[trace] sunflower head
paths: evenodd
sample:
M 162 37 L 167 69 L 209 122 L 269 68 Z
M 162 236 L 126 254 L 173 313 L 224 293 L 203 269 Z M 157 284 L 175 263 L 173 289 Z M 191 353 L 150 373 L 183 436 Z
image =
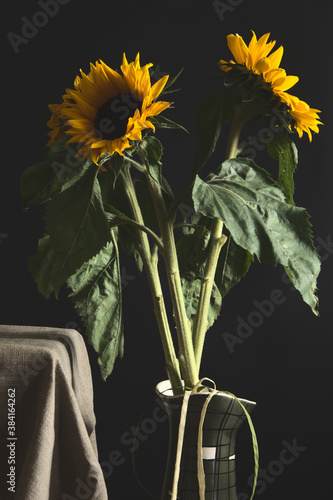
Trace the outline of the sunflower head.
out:
M 90 66 L 90 71 L 87 75 L 81 71 L 81 75 L 76 77 L 74 84 L 74 89 L 67 89 L 62 104 L 50 106 L 53 114 L 48 124 L 51 128 L 49 146 L 63 131 L 71 137 L 68 142 L 80 144 L 79 154 L 84 158 L 91 157 L 96 164 L 103 154 L 108 153 L 112 155 L 117 152 L 122 156 L 124 150 L 132 146 L 132 141 L 142 140 L 142 134 L 149 129 L 154 131 L 155 127 L 149 118 L 159 114 L 173 103 L 162 101 L 156 101 L 167 82 L 168 75 L 164 76 L 151 86 L 149 69 L 153 64 L 147 64 L 141 67 L 138 53 L 134 62 L 128 63 L 124 53 L 121 68 L 122 74 L 112 69 L 100 60 Z
M 308 134 L 309 140 L 312 141 L 312 131 L 319 133 L 319 110 L 313 109 L 305 102 L 286 92 L 300 80 L 297 76 L 287 75 L 286 71 L 280 67 L 283 54 L 283 47 L 281 46 L 272 53 L 276 41 L 269 41 L 270 33 L 265 34 L 258 40 L 253 31 L 253 36 L 248 46 L 241 36 L 231 34 L 227 36 L 228 46 L 235 59 L 230 61 L 220 60 L 218 64 L 221 70 L 226 73 L 226 85 L 240 87 L 246 95 L 256 99 L 266 100 L 271 109 L 276 106 L 285 110 L 289 117 L 289 130 L 295 129 L 301 138 L 304 131 Z

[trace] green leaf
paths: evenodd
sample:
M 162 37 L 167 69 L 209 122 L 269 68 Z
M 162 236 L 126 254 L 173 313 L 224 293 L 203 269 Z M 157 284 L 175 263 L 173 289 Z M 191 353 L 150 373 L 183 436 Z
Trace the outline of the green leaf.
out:
M 103 155 L 98 162 L 100 169 L 100 175 L 104 174 L 106 170 L 108 174 L 108 182 L 112 190 L 115 189 L 115 185 L 118 178 L 125 163 L 125 158 L 117 153 L 116 153 L 111 156 L 108 152 L 103 154 Z M 112 177 L 112 183 L 110 183 L 110 177 Z
M 99 184 L 96 178 L 98 167 L 96 166 L 86 172 L 84 176 L 71 187 L 62 192 L 48 203 L 46 218 L 46 232 L 50 237 L 50 244 L 57 257 L 56 281 L 53 285 L 53 289 L 56 296 L 64 283 L 83 263 L 98 253 L 101 248 L 111 239 L 106 215 L 103 208 Z
M 22 202 L 27 209 L 32 204 L 42 203 L 49 200 L 60 188 L 60 184 L 55 171 L 52 167 L 52 161 L 48 159 L 31 167 L 24 171 L 21 177 L 20 192 Z M 63 159 L 63 155 L 61 155 L 61 159 Z
M 191 228 L 184 227 L 184 234 L 177 242 L 177 253 L 180 267 L 180 271 L 183 276 L 189 273 L 193 273 L 197 276 L 203 276 L 207 255 L 207 249 L 210 235 L 209 228 L 211 220 L 204 217 L 200 214 L 193 214 L 191 218 Z
M 187 278 L 181 278 L 182 287 L 187 317 L 192 323 L 197 311 L 199 302 L 202 280 L 203 279 L 195 278 L 191 279 Z M 220 293 L 217 287 L 214 283 L 210 300 L 210 305 L 209 305 L 207 321 L 208 321 L 208 328 L 210 328 L 218 316 L 221 308 L 222 302 L 222 298 Z
M 204 99 L 200 105 L 197 114 L 195 127 L 197 134 L 197 144 L 195 154 L 195 159 L 194 172 L 197 173 L 206 163 L 215 149 L 218 140 L 220 136 L 221 130 L 223 124 L 232 120 L 235 112 L 235 97 L 226 93 L 218 93 Z
M 72 137 L 71 136 L 64 133 L 60 135 L 59 135 L 52 145 L 48 148 L 47 153 L 47 158 L 51 158 L 67 150 L 68 145 L 67 144 L 68 140 Z M 72 145 L 71 144 L 70 148 L 76 147 Z
M 60 266 L 59 258 L 51 247 L 49 234 L 39 240 L 37 253 L 29 259 L 29 269 L 37 285 L 39 291 L 47 300 L 55 288 L 58 277 L 58 270 Z
M 24 171 L 21 177 L 21 187 L 20 185 L 21 198 L 26 208 L 33 204 L 46 202 L 59 193 L 67 189 L 77 182 L 85 173 L 89 169 L 94 165 L 91 159 L 82 160 L 77 154 L 77 148 L 65 143 L 70 137 L 63 135 L 58 139 L 49 152 L 47 159 L 31 167 Z
M 227 240 L 221 250 L 215 277 L 215 281 L 223 298 L 240 280 L 247 273 L 250 266 L 254 259 L 252 254 L 235 243 L 228 230 L 225 227 L 223 233 L 227 236 Z
M 236 243 L 259 259 L 274 265 L 279 263 L 287 269 L 294 285 L 301 293 L 304 301 L 309 304 L 315 314 L 317 314 L 318 299 L 315 295 L 316 285 L 316 280 L 320 270 L 320 261 L 314 249 L 308 214 L 305 209 L 296 207 L 287 203 L 281 190 L 265 170 L 259 168 L 253 161 L 246 159 L 230 159 L 222 164 L 220 171 L 210 176 L 206 182 L 197 177 L 194 185 L 193 196 L 195 210 L 209 217 L 222 219 L 226 225 Z
M 163 147 L 159 140 L 152 136 L 146 136 L 140 144 L 140 148 L 144 155 L 145 163 L 149 173 L 154 180 L 159 184 L 161 188 L 163 187 L 162 170 L 162 164 L 160 160 L 163 153 Z
M 155 208 L 145 177 L 141 175 L 137 177 L 134 181 L 134 185 L 136 194 L 141 211 L 145 226 L 146 226 L 155 231 L 159 228 L 158 220 Z
M 177 253 L 179 262 L 183 295 L 184 293 L 185 306 L 188 319 L 192 321 L 197 311 L 199 300 L 202 281 L 204 275 L 207 256 L 207 249 L 209 241 L 209 228 L 210 220 L 195 213 L 192 217 L 193 229 L 177 241 Z M 208 313 L 208 328 L 212 325 L 217 318 L 222 304 L 222 297 L 216 285 L 214 283 Z
M 298 156 L 297 149 L 294 143 L 284 131 L 283 133 L 275 136 L 267 145 L 267 149 L 270 156 L 278 162 L 279 168 L 278 183 L 285 195 L 287 203 L 294 205 L 293 197 L 294 191 L 294 186 L 293 175 L 298 162 Z
M 135 224 L 135 221 L 127 216 L 111 205 L 105 204 L 104 207 L 106 211 L 107 218 L 109 223 L 109 227 L 111 228 L 123 223 L 130 223 Z
M 114 174 L 111 170 L 107 172 L 101 172 L 98 177 L 101 188 L 103 202 L 106 215 L 110 221 L 110 214 L 113 214 L 116 219 L 109 225 L 114 226 L 115 223 L 124 222 L 127 217 L 128 222 L 132 217 L 132 213 L 124 188 L 123 184 L 118 178 L 114 181 Z M 128 255 L 134 258 L 140 272 L 142 271 L 142 261 L 136 249 L 139 244 L 137 232 L 136 228 L 121 223 L 118 228 L 118 238 L 119 244 Z M 135 180 L 135 186 L 137 182 L 142 183 L 141 175 Z M 149 201 L 150 197 L 145 196 L 143 202 Z
M 161 94 L 162 95 L 166 89 L 173 85 L 175 82 L 179 77 L 183 71 L 184 68 L 181 68 L 176 75 L 173 76 L 168 78 L 167 82 Z
M 125 198 L 123 189 L 122 184 L 119 180 L 119 176 L 117 172 L 113 169 L 105 171 L 98 172 L 98 179 L 100 186 L 103 203 L 108 204 L 115 206 L 121 211 L 123 211 L 124 199 Z
M 82 319 L 86 329 L 86 336 L 98 354 L 98 361 L 100 366 L 102 378 L 105 380 L 111 374 L 117 357 L 123 358 L 124 340 L 123 334 L 121 276 L 115 240 L 109 242 L 91 259 L 83 264 L 66 282 L 72 291 L 70 296 Z
M 157 128 L 174 129 L 180 129 L 188 133 L 189 133 L 186 128 L 179 124 L 167 118 L 162 115 L 158 115 L 153 117 L 149 117 L 149 121 Z

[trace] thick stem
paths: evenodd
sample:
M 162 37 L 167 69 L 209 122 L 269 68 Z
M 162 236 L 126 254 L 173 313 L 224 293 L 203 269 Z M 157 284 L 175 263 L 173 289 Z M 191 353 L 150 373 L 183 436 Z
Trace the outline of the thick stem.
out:
M 195 357 L 194 352 L 190 322 L 187 317 L 181 283 L 177 254 L 173 230 L 173 225 L 168 216 L 163 197 L 160 187 L 154 179 L 146 171 L 146 176 L 148 184 L 154 203 L 159 223 L 164 250 L 164 257 L 175 319 L 179 348 L 179 359 L 181 371 L 184 380 L 185 386 L 193 388 L 198 381 Z
M 223 227 L 223 221 L 219 219 L 214 219 L 212 227 L 206 265 L 201 287 L 198 307 L 194 321 L 193 336 L 193 340 L 197 370 L 197 377 L 199 378 L 200 367 L 205 337 L 208 327 L 208 314 L 212 291 L 214 283 L 216 269 L 221 248 L 226 241 L 226 237 L 222 235 Z M 238 145 L 241 131 L 244 125 L 257 111 L 257 106 L 252 102 L 243 102 L 237 110 L 231 126 L 228 141 L 226 155 L 226 159 L 235 158 L 238 153 Z
M 167 315 L 159 276 L 157 266 L 157 252 L 151 253 L 150 247 L 147 234 L 139 229 L 138 234 L 140 245 L 139 251 L 147 276 L 153 300 L 155 316 L 156 316 L 166 362 L 166 370 L 175 394 L 181 392 L 182 385 L 178 360 L 175 352 Z M 134 218 L 140 225 L 144 226 L 144 222 L 136 196 L 135 190 L 128 165 L 126 166 L 122 173 L 125 191 L 129 201 Z
M 216 269 L 220 252 L 222 247 L 226 240 L 226 236 L 222 235 L 223 225 L 223 221 L 219 219 L 215 219 L 212 226 L 210 241 L 210 246 L 206 264 L 204 276 L 202 279 L 201 289 L 198 306 L 194 322 L 193 333 L 193 340 L 196 360 L 198 379 L 205 337 L 208 327 L 208 313 L 210 304 Z

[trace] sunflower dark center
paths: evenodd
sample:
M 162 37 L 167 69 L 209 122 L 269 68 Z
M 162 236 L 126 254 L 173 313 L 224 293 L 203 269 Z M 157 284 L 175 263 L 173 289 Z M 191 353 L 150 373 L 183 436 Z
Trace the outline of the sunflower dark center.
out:
M 131 93 L 127 94 L 122 94 L 109 100 L 97 111 L 94 123 L 96 132 L 101 138 L 101 139 L 112 140 L 122 137 L 126 132 L 128 121 L 128 119 L 134 115 L 136 109 L 141 110 L 142 101 Z

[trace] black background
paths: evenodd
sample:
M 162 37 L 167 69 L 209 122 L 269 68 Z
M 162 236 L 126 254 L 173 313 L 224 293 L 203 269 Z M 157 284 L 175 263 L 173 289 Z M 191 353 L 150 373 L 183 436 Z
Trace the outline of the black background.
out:
M 183 124 L 190 132 L 166 131 L 157 133 L 165 148 L 164 172 L 176 193 L 190 171 L 195 143 L 194 118 L 199 102 L 207 95 L 219 90 L 222 81 L 214 76 L 218 59 L 231 57 L 226 42 L 227 33 L 240 33 L 248 43 L 253 29 L 260 36 L 267 32 L 286 50 L 281 65 L 288 73 L 300 76 L 300 82 L 290 91 L 322 111 L 323 126 L 311 145 L 306 137 L 297 141 L 300 160 L 296 175 L 295 204 L 306 207 L 311 216 L 315 240 L 322 260 L 322 272 L 319 279 L 320 318 L 316 318 L 308 307 L 283 279 L 283 270 L 256 263 L 245 278 L 225 299 L 221 316 L 207 336 L 201 375 L 214 379 L 218 387 L 258 402 L 253 416 L 260 447 L 260 467 L 269 471 L 265 479 L 261 479 L 257 499 L 330 498 L 332 489 L 332 425 L 330 412 L 332 379 L 332 310 L 331 277 L 333 264 L 331 188 L 333 177 L 331 159 L 332 106 L 330 73 L 331 65 L 333 3 L 328 0 L 310 1 L 226 0 L 229 9 L 217 11 L 212 1 L 164 1 L 154 0 L 112 2 L 100 0 L 88 1 L 70 0 L 45 22 L 35 14 L 42 9 L 37 1 L 2 1 L 2 85 L 1 102 L 2 140 L 0 177 L 0 237 L 1 323 L 74 328 L 83 332 L 79 318 L 67 298 L 45 300 L 39 294 L 28 270 L 27 263 L 43 230 L 43 207 L 35 207 L 28 213 L 22 212 L 19 194 L 19 180 L 24 169 L 44 159 L 49 103 L 58 102 L 66 87 L 71 87 L 80 67 L 88 73 L 89 63 L 101 59 L 111 67 L 119 68 L 124 51 L 131 62 L 140 51 L 142 64 L 153 62 L 164 73 L 176 74 L 181 67 L 185 69 L 178 82 L 181 91 L 173 96 L 176 105 L 164 115 Z M 88 345 L 95 388 L 95 407 L 100 460 L 103 464 L 110 500 L 158 498 L 167 444 L 167 422 L 152 424 L 156 383 L 165 378 L 162 352 L 144 276 L 139 275 L 133 263 L 125 259 L 122 264 L 125 308 L 125 356 L 106 383 L 101 382 L 94 353 Z M 226 332 L 236 335 L 240 317 L 247 322 L 258 317 L 255 302 L 267 301 L 274 290 L 279 290 L 281 301 L 253 330 L 252 334 L 231 352 L 225 341 Z M 246 480 L 252 471 L 250 432 L 244 425 L 239 434 L 238 472 L 240 500 L 245 500 L 251 492 Z M 130 446 L 121 436 L 137 425 L 142 413 L 146 426 L 135 455 L 138 480 L 134 474 Z M 25 17 L 45 25 L 25 43 L 20 43 L 15 52 L 7 36 L 9 32 L 21 35 Z M 302 447 L 294 461 L 282 468 L 279 457 L 287 442 Z M 223 157 L 223 140 L 207 168 L 214 169 Z M 110 455 L 121 457 L 111 472 Z M 268 159 L 259 153 L 255 159 L 260 164 Z

